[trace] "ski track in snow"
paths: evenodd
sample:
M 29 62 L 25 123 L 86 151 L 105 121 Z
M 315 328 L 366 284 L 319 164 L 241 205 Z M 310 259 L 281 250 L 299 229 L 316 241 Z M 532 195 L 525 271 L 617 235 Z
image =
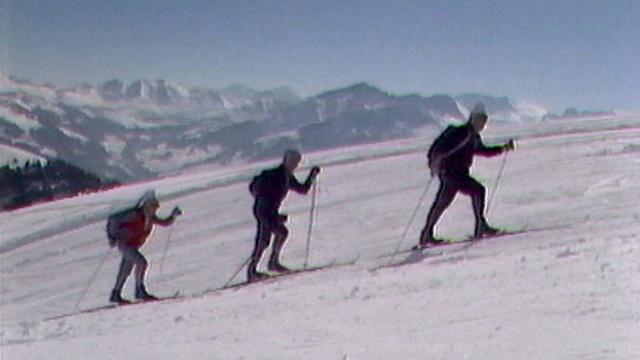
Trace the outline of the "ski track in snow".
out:
M 310 266 L 359 258 L 355 265 L 299 274 L 252 286 L 204 293 L 222 286 L 251 253 L 255 228 L 245 180 L 260 170 L 250 166 L 228 171 L 192 173 L 1 214 L 0 262 L 1 270 L 1 359 L 375 359 L 631 359 L 640 356 L 640 274 L 637 196 L 640 172 L 636 150 L 639 120 L 619 119 L 621 130 L 593 131 L 594 121 L 563 123 L 570 134 L 521 138 L 519 149 L 510 155 L 489 216 L 491 222 L 514 229 L 530 228 L 542 230 L 396 255 L 388 268 L 391 253 L 402 239 L 401 251 L 414 245 L 437 187 L 435 181 L 405 239 L 399 238 L 427 182 L 422 143 L 402 142 L 346 150 L 345 156 L 334 151 L 309 155 L 308 164 L 326 163 L 321 179 Z M 45 319 L 70 313 L 107 249 L 103 228 L 106 213 L 133 200 L 148 187 L 157 188 L 163 201 L 162 215 L 178 204 L 186 211 L 175 225 L 162 275 L 158 267 L 171 230 L 159 227 L 143 251 L 152 264 L 147 284 L 152 292 L 169 295 L 179 288 L 186 298 L 93 312 L 50 320 Z M 282 258 L 287 265 L 303 266 L 310 196 L 290 195 L 283 210 L 291 215 L 291 236 Z M 464 239 L 474 229 L 469 198 L 459 195 L 440 222 L 437 233 L 453 238 Z M 80 306 L 81 310 L 105 305 L 120 261 L 114 250 L 109 256 Z M 502 160 L 477 158 L 473 172 L 491 191 Z M 487 134 L 511 134 L 514 129 L 497 129 Z M 131 297 L 131 284 L 124 294 Z M 244 280 L 244 270 L 235 281 Z M 297 174 L 305 178 L 307 169 Z

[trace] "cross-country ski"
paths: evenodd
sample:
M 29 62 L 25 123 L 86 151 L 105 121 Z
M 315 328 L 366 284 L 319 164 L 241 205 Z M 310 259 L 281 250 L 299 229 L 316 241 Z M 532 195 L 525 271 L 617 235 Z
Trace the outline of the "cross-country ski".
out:
M 179 290 L 173 294 L 169 296 L 165 296 L 155 297 L 152 299 L 145 299 L 132 301 L 124 299 L 122 301 L 92 308 L 84 309 L 71 313 L 59 315 L 42 319 L 45 321 L 51 321 L 78 315 L 89 314 L 97 312 L 101 312 L 107 310 L 131 306 L 136 305 L 142 305 L 147 304 L 180 298 L 181 296 Z

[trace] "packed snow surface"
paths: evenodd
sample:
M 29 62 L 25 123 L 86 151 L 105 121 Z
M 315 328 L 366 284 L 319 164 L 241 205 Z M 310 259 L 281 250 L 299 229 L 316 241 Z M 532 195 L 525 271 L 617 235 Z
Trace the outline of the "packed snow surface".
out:
M 397 247 L 404 251 L 414 245 L 437 187 L 437 180 L 432 183 L 413 223 L 407 225 L 429 181 L 424 152 L 432 137 L 308 155 L 297 177 L 304 179 L 310 165 L 322 165 L 309 262 L 310 267 L 334 262 L 351 264 L 313 272 L 301 273 L 239 288 L 219 290 L 247 258 L 252 249 L 255 223 L 251 214 L 252 200 L 247 190 L 248 179 L 273 162 L 211 171 L 202 168 L 190 173 L 0 214 L 1 308 L 1 358 L 5 360 L 54 359 L 580 359 L 640 359 L 640 286 L 639 269 L 640 118 L 584 120 L 527 127 L 489 128 L 484 134 L 486 143 L 501 142 L 512 136 L 519 137 L 519 148 L 505 157 L 477 159 L 472 173 L 489 188 L 489 222 L 498 226 L 532 231 L 470 243 L 463 243 L 389 257 Z M 103 228 L 107 213 L 131 203 L 148 188 L 155 188 L 163 201 L 162 216 L 177 204 L 186 212 L 172 228 L 158 228 L 143 251 L 152 264 L 148 278 L 150 292 L 170 296 L 178 289 L 184 297 L 168 301 L 86 312 L 106 304 L 120 262 L 116 251 L 109 252 Z M 289 214 L 291 235 L 283 257 L 284 263 L 296 268 L 304 266 L 311 196 L 290 195 L 282 211 Z M 473 218 L 469 198 L 460 195 L 441 219 L 438 235 L 463 240 L 473 231 Z M 495 180 L 503 163 L 505 169 L 498 185 Z M 244 282 L 244 269 L 233 282 Z M 130 283 L 124 296 L 133 296 Z M 88 284 L 86 295 L 74 310 Z

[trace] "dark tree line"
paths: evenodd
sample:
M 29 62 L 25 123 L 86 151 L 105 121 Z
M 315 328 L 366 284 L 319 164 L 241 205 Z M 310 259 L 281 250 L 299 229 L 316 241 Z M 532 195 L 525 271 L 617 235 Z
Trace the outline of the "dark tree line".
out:
M 99 177 L 59 159 L 49 159 L 44 165 L 39 161 L 28 161 L 21 167 L 16 165 L 18 161 L 14 161 L 14 165 L 7 165 L 0 167 L 0 210 L 11 210 L 44 201 L 49 201 L 82 193 L 91 192 L 113 187 L 119 185 L 115 180 L 104 180 Z

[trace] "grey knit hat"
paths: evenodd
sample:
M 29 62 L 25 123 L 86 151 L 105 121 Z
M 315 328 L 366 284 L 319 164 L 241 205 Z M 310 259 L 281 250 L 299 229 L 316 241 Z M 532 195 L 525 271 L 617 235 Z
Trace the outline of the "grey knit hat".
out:
M 136 207 L 141 208 L 145 206 L 150 203 L 154 203 L 159 204 L 159 201 L 154 190 L 147 190 L 144 194 L 138 201 Z

